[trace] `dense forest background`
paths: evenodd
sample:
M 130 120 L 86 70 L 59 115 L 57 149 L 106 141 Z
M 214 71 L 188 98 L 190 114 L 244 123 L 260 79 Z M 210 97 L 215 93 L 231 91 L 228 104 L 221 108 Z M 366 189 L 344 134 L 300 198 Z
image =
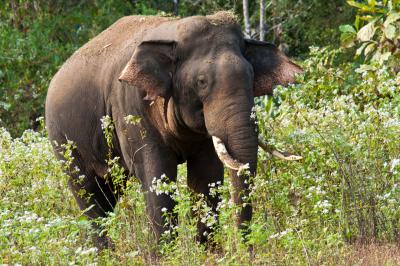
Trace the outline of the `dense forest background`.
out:
M 117 0 L 0 0 L 0 264 L 25 265 L 267 265 L 400 265 L 400 0 L 249 0 L 133 0 L 129 1 Z M 156 244 L 149 228 L 143 194 L 139 183 L 134 177 L 130 178 L 114 213 L 98 221 L 108 232 L 115 245 L 113 250 L 97 251 L 90 239 L 91 225 L 77 206 L 67 185 L 74 142 L 64 146 L 64 163 L 56 160 L 45 131 L 44 103 L 49 82 L 62 64 L 74 51 L 122 16 L 136 14 L 144 15 L 185 16 L 210 14 L 220 10 L 232 10 L 248 35 L 259 40 L 260 29 L 264 28 L 266 40 L 273 43 L 304 68 L 304 74 L 297 77 L 297 83 L 286 87 L 276 86 L 273 97 L 257 97 L 255 106 L 260 134 L 274 147 L 303 156 L 297 163 L 278 160 L 259 150 L 257 173 L 250 194 L 254 211 L 250 233 L 244 241 L 235 224 L 236 207 L 229 201 L 231 189 L 227 177 L 224 184 L 209 184 L 222 195 L 219 223 L 210 215 L 204 200 L 188 189 L 184 164 L 179 166 L 177 184 L 160 182 L 160 189 L 172 194 L 177 203 L 174 212 L 179 216 L 178 225 L 165 235 L 165 241 Z M 205 247 L 195 242 L 198 217 L 215 227 L 212 247 Z M 107 159 L 108 176 L 120 180 L 125 177 L 116 157 Z M 264 22 L 260 28 L 260 3 L 264 3 Z M 104 124 L 106 137 L 111 131 Z

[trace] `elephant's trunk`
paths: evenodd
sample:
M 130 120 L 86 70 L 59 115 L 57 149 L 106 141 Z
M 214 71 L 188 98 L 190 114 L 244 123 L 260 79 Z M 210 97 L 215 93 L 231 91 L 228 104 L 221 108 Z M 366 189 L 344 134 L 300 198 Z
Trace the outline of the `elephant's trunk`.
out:
M 226 127 L 227 138 L 227 142 L 228 150 L 233 157 L 235 159 L 244 164 L 249 164 L 249 169 L 252 174 L 254 174 L 256 169 L 257 157 L 258 141 L 257 137 L 256 126 L 254 122 L 250 117 L 251 113 L 251 107 L 247 107 L 246 110 L 232 115 L 228 120 Z
M 210 116 L 205 112 L 206 118 L 206 123 L 209 134 L 213 136 L 214 146 L 219 158 L 230 170 L 231 181 L 234 188 L 231 195 L 233 201 L 240 209 L 239 215 L 237 221 L 241 228 L 245 229 L 244 225 L 251 219 L 252 208 L 248 197 L 251 181 L 249 175 L 254 177 L 256 170 L 258 142 L 255 122 L 251 120 L 251 105 L 242 103 L 246 102 L 243 98 L 240 104 L 231 104 L 227 107 L 217 113 Z M 248 170 L 246 172 L 240 170 Z
M 249 197 L 252 178 L 256 174 L 258 143 L 255 121 L 251 119 L 251 106 L 247 106 L 247 108 L 232 115 L 228 121 L 227 128 L 227 141 L 228 151 L 232 156 L 235 159 L 243 164 L 246 164 L 248 172 L 243 172 L 234 170 L 230 170 L 231 181 L 234 188 L 231 195 L 233 201 L 239 208 L 239 214 L 237 222 L 240 228 L 247 231 L 247 227 L 246 224 L 251 220 L 252 214 L 252 206 Z
M 236 171 L 243 168 L 247 163 L 251 173 L 254 174 L 257 160 L 257 152 L 258 142 L 255 123 L 250 117 L 252 105 L 248 98 L 242 97 L 236 104 L 231 102 L 228 104 L 219 108 L 212 104 L 205 106 L 204 113 L 208 132 L 213 138 L 214 146 L 219 158 L 227 167 Z

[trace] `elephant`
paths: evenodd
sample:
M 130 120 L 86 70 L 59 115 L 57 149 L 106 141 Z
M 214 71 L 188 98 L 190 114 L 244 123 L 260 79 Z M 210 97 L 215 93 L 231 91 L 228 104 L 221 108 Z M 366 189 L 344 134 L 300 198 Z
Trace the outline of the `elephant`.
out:
M 133 176 L 139 180 L 144 194 L 148 216 L 156 239 L 166 230 L 164 210 L 172 214 L 175 202 L 169 195 L 156 193 L 151 189 L 152 183 L 164 176 L 171 182 L 176 181 L 178 164 L 187 163 L 187 182 L 191 192 L 203 194 L 212 211 L 217 215 L 218 195 L 211 195 L 209 184 L 223 182 L 225 164 L 229 170 L 229 176 L 234 188 L 232 199 L 238 206 L 237 225 L 245 233 L 252 216 L 252 204 L 245 199 L 249 194 L 250 177 L 256 174 L 258 144 L 257 125 L 252 111 L 255 96 L 272 95 L 274 85 L 294 83 L 296 74 L 303 72 L 301 67 L 292 62 L 272 44 L 244 38 L 241 28 L 233 14 L 222 11 L 208 16 L 196 16 L 184 18 L 148 16 L 128 16 L 120 19 L 75 52 L 61 67 L 50 82 L 45 105 L 45 118 L 48 134 L 58 159 L 64 160 L 62 144 L 72 141 L 75 147 L 72 151 L 73 158 L 68 185 L 79 207 L 90 220 L 105 216 L 115 208 L 119 194 L 115 185 L 104 177 L 107 172 L 107 155 L 111 150 L 112 156 L 119 157 L 119 163 L 128 176 Z M 114 125 L 110 146 L 104 135 L 101 119 L 109 115 Z M 198 242 L 208 243 L 208 236 L 212 229 L 198 221 Z M 94 241 L 99 248 L 106 248 L 112 245 L 107 235 L 96 234 Z M 126 123 L 129 115 L 140 118 L 140 122 L 135 124 Z M 277 155 L 286 158 L 280 151 L 271 151 Z M 91 197 L 83 197 L 80 191 L 84 191 Z M 268 146 L 261 139 L 262 146 L 268 150 Z

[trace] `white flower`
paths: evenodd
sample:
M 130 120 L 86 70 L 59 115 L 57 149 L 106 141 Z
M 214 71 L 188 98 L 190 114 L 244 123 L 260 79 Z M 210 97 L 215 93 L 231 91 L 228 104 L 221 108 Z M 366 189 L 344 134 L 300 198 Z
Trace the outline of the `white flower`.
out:
M 293 230 L 290 229 L 287 229 L 281 232 L 279 232 L 270 236 L 269 239 L 270 239 L 279 238 L 277 239 L 281 238 L 286 235 Z
M 244 174 L 246 174 L 248 171 L 249 167 L 249 163 L 248 163 L 241 165 L 238 170 L 237 174 L 238 176 Z
M 107 116 L 103 116 L 100 120 L 101 120 L 101 125 L 102 129 L 113 129 L 113 122 L 110 116 L 106 115 Z
M 390 170 L 392 173 L 396 167 L 396 166 L 400 164 L 400 159 L 394 159 L 391 161 L 391 165 Z

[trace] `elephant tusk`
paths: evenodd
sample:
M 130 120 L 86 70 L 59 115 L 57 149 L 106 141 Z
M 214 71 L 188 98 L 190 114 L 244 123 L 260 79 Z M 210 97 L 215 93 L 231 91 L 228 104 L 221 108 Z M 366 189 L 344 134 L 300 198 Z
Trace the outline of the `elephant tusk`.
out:
M 258 139 L 258 143 L 261 148 L 265 151 L 278 158 L 284 160 L 291 161 L 295 161 L 300 160 L 304 157 L 301 156 L 292 154 L 287 152 L 283 152 L 278 150 L 274 147 L 270 145 L 268 145 L 266 141 L 261 137 L 263 136 L 259 136 Z
M 248 168 L 248 164 L 243 164 L 232 158 L 232 157 L 228 152 L 225 145 L 222 140 L 217 137 L 213 136 L 212 137 L 214 147 L 219 158 L 222 162 L 226 166 L 231 169 L 240 171 L 240 170 Z

